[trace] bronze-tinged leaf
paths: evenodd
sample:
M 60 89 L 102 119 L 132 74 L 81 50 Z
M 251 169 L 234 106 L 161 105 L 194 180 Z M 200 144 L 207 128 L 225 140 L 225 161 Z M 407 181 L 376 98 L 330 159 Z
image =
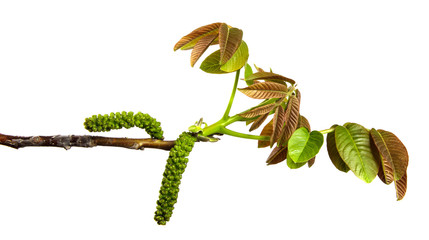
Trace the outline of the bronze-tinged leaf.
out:
M 272 151 L 269 156 L 266 162 L 267 162 L 267 165 L 270 165 L 277 164 L 285 160 L 286 160 L 287 156 L 287 147 L 280 147 L 276 146 Z
M 203 37 L 197 42 L 192 50 L 191 55 L 191 66 L 193 67 L 194 65 L 202 55 L 217 37 L 219 35 L 215 34 L 210 34 Z
M 407 173 L 405 173 L 400 180 L 396 181 L 395 182 L 395 186 L 397 199 L 398 201 L 402 199 L 403 199 L 404 195 L 405 196 L 407 188 Z
M 388 185 L 394 181 L 394 176 L 395 174 L 392 157 L 388 148 L 383 138 L 379 132 L 373 128 L 370 130 L 371 142 L 371 149 L 375 159 L 380 163 L 381 167 L 379 170 L 378 175 L 381 181 Z
M 395 180 L 398 180 L 402 178 L 402 177 L 406 172 L 408 165 L 409 158 L 408 153 L 406 148 L 396 135 L 388 131 L 387 131 L 379 129 L 376 131 L 379 132 L 390 154 L 390 156 L 392 160 Z M 381 151 L 379 153 L 383 154 Z
M 297 128 L 303 127 L 307 128 L 308 131 L 311 132 L 311 128 L 309 122 L 304 116 L 300 115 Z
M 301 102 L 301 94 L 299 90 L 297 89 L 295 89 L 295 94 L 296 96 L 299 101 L 300 104 Z
M 287 86 L 278 83 L 270 82 L 260 82 L 262 83 L 257 83 L 249 86 L 245 88 L 238 89 L 239 91 L 243 93 L 249 97 L 256 99 L 257 99 L 280 98 L 285 97 L 287 93 Z
M 271 136 L 273 129 L 273 120 L 270 121 L 270 122 L 266 124 L 264 128 L 262 130 L 260 134 L 260 136 Z M 258 140 L 258 148 L 262 148 L 270 146 L 270 141 L 266 141 Z
M 284 109 L 282 106 L 278 106 L 276 110 L 273 119 L 273 132 L 270 139 L 270 146 L 271 148 L 278 139 L 280 136 L 284 123 L 285 110 Z
M 265 105 L 258 107 L 252 109 L 246 112 L 238 114 L 242 117 L 247 118 L 251 118 L 262 115 L 268 113 L 272 110 L 273 110 L 276 105 L 275 103 L 270 103 L 272 104 Z
M 260 116 L 254 121 L 249 130 L 250 132 L 260 127 L 264 121 L 265 121 L 269 114 L 269 113 L 270 112 L 266 113 Z
M 222 65 L 224 64 L 232 57 L 239 47 L 242 41 L 243 31 L 237 28 L 231 28 L 227 26 L 229 25 L 223 24 L 222 24 L 219 29 L 219 44 L 221 53 L 220 64 Z
M 337 169 L 346 173 L 351 169 L 348 166 L 341 157 L 337 149 L 336 145 L 335 136 L 335 132 L 331 132 L 329 133 L 328 133 L 326 138 L 327 148 L 328 154 L 333 164 Z M 334 125 L 330 128 L 334 128 L 339 125 Z
M 219 30 L 219 27 L 223 24 L 221 23 L 214 23 L 212 24 L 206 25 L 198 28 L 192 31 L 192 32 L 187 35 L 183 37 L 176 43 L 174 47 L 174 51 L 178 50 L 179 49 L 185 50 L 192 49 L 201 38 L 205 36 L 210 34 L 214 34 L 217 35 Z M 217 42 L 211 42 L 214 44 Z
M 270 72 L 261 72 L 257 71 L 259 72 L 254 73 L 247 78 L 246 80 L 250 81 L 255 80 L 264 80 L 273 81 L 277 80 L 283 82 L 287 82 L 291 84 L 295 84 L 295 81 L 289 78 L 285 77 L 281 75 Z
M 259 72 L 265 72 L 263 69 L 257 66 L 256 65 L 255 63 L 254 66 L 258 73 Z
M 289 99 L 284 118 L 285 124 L 282 130 L 281 135 L 278 142 L 282 146 L 286 146 L 289 139 L 297 128 L 298 123 L 300 114 L 299 115 L 299 110 L 300 106 L 299 102 L 295 95 L 292 95 Z
M 314 165 L 316 157 L 314 157 L 307 162 L 309 168 L 310 168 Z

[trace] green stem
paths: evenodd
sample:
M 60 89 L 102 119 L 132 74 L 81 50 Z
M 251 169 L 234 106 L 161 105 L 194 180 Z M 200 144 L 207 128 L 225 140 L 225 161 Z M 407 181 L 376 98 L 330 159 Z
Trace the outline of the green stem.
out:
M 269 141 L 270 139 L 270 137 L 268 136 L 261 136 L 249 134 L 246 134 L 234 131 L 226 128 L 222 128 L 223 135 L 224 134 L 225 134 L 236 137 L 247 139 L 260 140 L 265 141 Z
M 327 129 L 319 131 L 319 132 L 323 134 L 327 134 L 332 132 L 336 129 L 334 128 L 330 128 L 328 129 Z
M 239 77 L 240 73 L 240 69 L 236 71 L 236 74 L 233 88 L 229 101 L 228 105 L 222 118 L 223 119 L 225 120 L 229 118 L 229 115 L 232 105 L 234 99 L 238 84 Z

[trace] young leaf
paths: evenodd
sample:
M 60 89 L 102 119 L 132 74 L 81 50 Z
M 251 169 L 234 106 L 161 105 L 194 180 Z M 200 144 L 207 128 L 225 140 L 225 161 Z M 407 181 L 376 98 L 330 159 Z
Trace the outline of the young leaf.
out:
M 201 38 L 196 44 L 192 50 L 191 55 L 191 66 L 193 67 L 194 65 L 202 55 L 217 37 L 217 35 L 215 34 L 210 34 Z
M 297 128 L 299 128 L 303 127 L 307 128 L 308 131 L 311 131 L 311 127 L 308 120 L 303 116 L 301 114 L 299 117 Z
M 310 168 L 314 165 L 316 157 L 314 157 L 307 162 L 309 168 Z
M 273 118 L 273 132 L 270 139 L 270 146 L 271 148 L 278 139 L 280 136 L 284 123 L 285 110 L 284 110 L 282 106 L 278 106 L 280 107 L 277 107 Z
M 247 85 L 249 86 L 255 83 L 253 82 L 255 81 L 251 81 L 247 80 L 248 77 L 253 74 L 253 71 L 251 66 L 247 63 L 245 65 L 244 80 L 245 80 Z
M 221 66 L 221 70 L 225 71 L 226 72 L 233 72 L 238 70 L 242 68 L 246 63 L 248 59 L 249 55 L 248 48 L 247 44 L 243 41 L 242 41 L 239 47 L 232 57 L 223 65 Z
M 376 154 L 379 153 L 382 159 L 382 164 L 386 179 L 387 183 L 389 180 L 389 178 L 394 177 L 394 180 L 400 180 L 405 173 L 407 168 L 409 159 L 407 150 L 403 144 L 393 133 L 384 130 L 378 129 L 380 130 L 371 129 L 370 133 L 374 144 L 378 151 Z
M 370 140 L 369 132 L 362 126 L 358 124 L 354 123 L 348 123 L 343 126 L 337 126 L 335 130 L 335 140 L 338 152 L 341 157 L 353 173 L 358 177 L 368 183 L 369 183 L 377 176 L 378 170 L 378 164 L 371 151 Z
M 260 136 L 270 136 L 272 135 L 273 127 L 273 120 L 271 120 L 262 130 L 260 134 Z M 270 146 L 270 141 L 266 141 L 258 140 L 258 148 L 263 148 L 269 146 Z
M 285 113 L 284 119 L 285 123 L 285 124 L 280 135 L 279 141 L 278 141 L 280 145 L 285 146 L 295 130 L 296 130 L 298 124 L 300 113 L 299 115 L 299 110 L 300 106 L 299 102 L 295 95 L 292 95 L 289 99 Z
M 330 132 L 329 134 L 328 132 L 326 139 L 327 145 L 327 149 L 329 157 L 330 157 L 331 161 L 338 170 L 342 171 L 347 173 L 350 169 L 341 157 L 337 149 L 335 139 L 335 132 Z M 334 125 L 330 128 L 333 128 L 337 126 L 338 125 Z
M 287 156 L 287 147 L 283 147 L 281 148 L 276 146 L 272 151 L 269 156 L 266 162 L 268 164 L 266 165 L 271 165 L 279 163 L 285 160 L 286 160 Z
M 265 114 L 270 112 L 276 105 L 275 103 L 270 103 L 272 104 L 264 105 L 254 108 L 250 109 L 250 110 L 243 113 L 240 113 L 239 115 L 245 118 L 251 118 Z
M 239 47 L 242 42 L 242 38 L 243 34 L 242 30 L 241 30 L 237 28 L 231 28 L 226 25 L 227 24 L 222 24 L 219 29 L 219 35 L 220 57 L 220 64 L 222 65 L 226 63 L 235 53 Z
M 228 73 L 226 72 L 225 72 L 220 69 L 221 65 L 219 64 L 220 54 L 220 50 L 217 50 L 208 56 L 202 63 L 200 67 L 200 69 L 204 71 L 205 72 L 215 74 L 219 74 Z
M 380 133 L 375 130 L 374 128 L 370 130 L 372 151 L 375 158 L 380 164 L 381 166 L 379 170 L 378 175 L 382 182 L 383 182 L 388 185 L 394 181 L 394 168 L 391 155 Z
M 305 163 L 311 159 L 316 156 L 320 149 L 323 144 L 324 138 L 320 132 L 316 131 L 309 132 L 306 128 L 303 127 L 296 130 L 292 135 L 288 142 L 288 153 L 292 160 L 296 163 Z
M 219 27 L 223 24 L 221 23 L 214 23 L 212 24 L 206 25 L 198 28 L 192 31 L 192 32 L 187 35 L 183 37 L 176 43 L 174 47 L 174 51 L 178 50 L 179 49 L 185 50 L 192 49 L 201 38 L 205 36 L 210 34 L 213 35 L 217 35 L 219 31 Z
M 257 83 L 252 85 L 245 88 L 238 89 L 239 91 L 243 93 L 249 97 L 256 99 L 280 98 L 286 96 L 288 88 L 284 85 L 272 82 L 260 82 L 262 83 Z
M 395 184 L 397 199 L 398 201 L 402 199 L 405 195 L 407 188 L 407 174 L 405 173 L 400 180 L 396 181 L 395 180 Z
M 289 154 L 289 150 L 287 156 L 287 166 L 291 169 L 297 169 L 305 165 L 307 163 L 303 162 L 305 163 L 295 163 L 292 159 Z
M 266 113 L 260 116 L 254 121 L 249 130 L 250 132 L 260 127 L 262 124 L 266 119 L 268 117 L 269 113 Z
M 263 70 L 258 72 L 257 72 L 247 77 L 249 78 L 245 79 L 249 81 L 256 80 L 277 80 L 283 82 L 287 82 L 291 84 L 295 84 L 295 81 L 289 78 L 285 77 L 281 75 L 270 72 L 263 72 Z

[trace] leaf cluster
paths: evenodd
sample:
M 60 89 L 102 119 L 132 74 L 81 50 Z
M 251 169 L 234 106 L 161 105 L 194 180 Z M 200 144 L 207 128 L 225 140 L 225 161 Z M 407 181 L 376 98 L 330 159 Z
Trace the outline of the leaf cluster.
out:
M 243 31 L 240 29 L 232 27 L 224 23 L 214 23 L 197 28 L 180 39 L 174 46 L 174 51 L 179 49 L 184 50 L 188 50 L 192 49 L 190 61 L 192 68 L 209 46 L 219 44 L 219 49 L 208 56 L 202 63 L 200 67 L 204 72 L 217 74 L 228 73 L 236 71 L 242 68 L 247 61 L 249 54 L 247 44 L 242 39 L 243 35 Z

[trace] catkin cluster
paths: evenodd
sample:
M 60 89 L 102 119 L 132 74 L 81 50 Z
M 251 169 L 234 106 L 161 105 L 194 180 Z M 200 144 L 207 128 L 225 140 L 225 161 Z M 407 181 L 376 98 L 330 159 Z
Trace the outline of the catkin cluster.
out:
M 123 112 L 110 113 L 110 115 L 107 114 L 103 115 L 99 114 L 85 119 L 84 125 L 87 130 L 91 132 L 100 132 L 109 131 L 113 129 L 129 128 L 134 127 L 138 127 L 146 130 L 146 131 L 152 138 L 159 139 L 163 139 L 163 132 L 159 122 L 154 118 L 153 119 L 150 115 L 139 112 L 136 115 L 132 112 L 127 112 L 123 111 Z
M 175 142 L 175 146 L 171 149 L 169 155 L 163 175 L 162 184 L 160 190 L 159 200 L 157 202 L 157 208 L 154 219 L 160 225 L 165 225 L 170 218 L 174 209 L 174 205 L 177 201 L 181 179 L 187 165 L 188 159 L 187 157 L 192 150 L 194 144 L 197 140 L 197 138 L 191 134 L 184 131 L 178 138 Z

